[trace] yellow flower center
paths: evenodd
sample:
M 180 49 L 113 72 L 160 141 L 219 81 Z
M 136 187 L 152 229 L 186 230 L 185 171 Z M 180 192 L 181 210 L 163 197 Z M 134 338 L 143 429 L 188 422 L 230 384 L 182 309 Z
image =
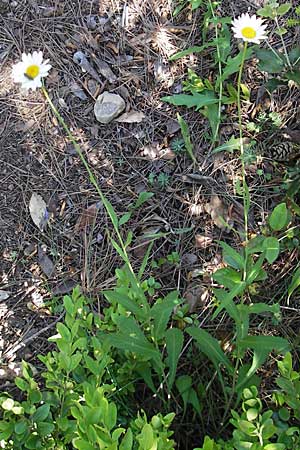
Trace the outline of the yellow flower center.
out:
M 243 37 L 248 39 L 252 39 L 256 37 L 256 31 L 251 27 L 244 27 L 241 31 Z
M 28 66 L 25 72 L 25 76 L 30 79 L 32 80 L 36 78 L 38 75 L 40 71 L 39 66 L 35 65 L 31 65 L 29 66 Z

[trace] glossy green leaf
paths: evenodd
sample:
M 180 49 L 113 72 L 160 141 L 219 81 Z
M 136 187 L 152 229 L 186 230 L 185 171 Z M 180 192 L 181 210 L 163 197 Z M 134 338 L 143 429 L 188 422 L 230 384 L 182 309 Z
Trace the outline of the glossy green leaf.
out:
M 141 450 L 151 450 L 152 447 L 154 443 L 154 434 L 151 425 L 146 423 L 143 427 L 139 436 L 139 442 Z
M 37 409 L 32 416 L 31 419 L 34 422 L 42 422 L 48 417 L 50 410 L 50 406 L 49 404 L 45 404 L 37 408 Z
M 131 429 L 129 428 L 126 433 L 121 442 L 119 446 L 119 450 L 131 450 L 133 445 L 133 435 Z

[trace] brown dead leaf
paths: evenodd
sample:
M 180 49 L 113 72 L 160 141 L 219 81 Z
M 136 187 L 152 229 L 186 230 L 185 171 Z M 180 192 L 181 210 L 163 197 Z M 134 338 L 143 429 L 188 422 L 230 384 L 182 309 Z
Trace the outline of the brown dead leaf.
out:
M 56 285 L 52 290 L 52 294 L 55 295 L 63 295 L 68 293 L 72 291 L 78 284 L 79 283 L 72 279 L 68 279 Z
M 197 263 L 198 258 L 196 254 L 192 253 L 185 253 L 184 255 L 183 253 L 181 260 L 182 264 L 186 265 L 187 266 L 191 266 Z
M 101 60 L 94 55 L 92 55 L 94 62 L 102 76 L 108 80 L 110 84 L 111 83 L 114 83 L 117 79 L 116 75 L 114 74 L 109 65 L 105 61 Z
M 214 194 L 211 198 L 210 203 L 205 204 L 205 208 L 206 212 L 210 214 L 213 221 L 216 226 L 221 229 L 225 229 L 226 228 L 226 224 L 228 220 L 228 210 L 227 208 L 222 201 L 219 196 Z
M 91 225 L 95 222 L 99 210 L 102 206 L 102 202 L 98 202 L 91 205 L 84 210 L 81 215 L 78 219 L 75 225 L 74 229 L 75 233 L 79 233 L 81 231 L 85 230 Z
M 169 147 L 165 148 L 161 148 L 161 147 L 160 143 L 156 142 L 156 141 L 152 143 L 145 146 L 142 151 L 142 155 L 146 157 L 146 159 L 150 160 L 151 161 L 164 159 L 162 160 L 173 160 L 176 156 L 175 154 Z
M 168 120 L 168 121 L 166 125 L 167 132 L 169 135 L 173 135 L 174 134 L 178 131 L 180 130 L 180 126 L 177 120 L 173 119 Z
M 23 121 L 18 122 L 15 126 L 15 131 L 17 132 L 21 132 L 25 133 L 31 129 L 36 123 L 37 122 L 33 119 L 31 119 L 25 122 L 21 122 Z
M 54 265 L 51 259 L 47 256 L 45 252 L 41 246 L 39 246 L 38 249 L 38 262 L 40 267 L 47 278 L 49 278 L 53 275 L 54 271 Z
M 133 110 L 130 111 L 125 113 L 115 119 L 115 122 L 124 123 L 138 123 L 142 122 L 145 118 L 145 114 L 142 112 L 141 112 Z
M 196 234 L 195 237 L 195 247 L 199 249 L 205 249 L 211 245 L 212 243 L 212 239 L 211 237 L 199 234 Z
M 198 284 L 189 284 L 183 296 L 189 306 L 189 312 L 191 313 L 195 311 L 198 307 L 203 307 L 208 296 L 208 291 L 200 285 Z

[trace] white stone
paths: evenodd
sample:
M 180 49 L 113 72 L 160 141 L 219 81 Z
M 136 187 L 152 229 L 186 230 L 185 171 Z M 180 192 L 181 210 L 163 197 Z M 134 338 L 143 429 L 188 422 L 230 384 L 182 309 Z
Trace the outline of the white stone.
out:
M 106 91 L 99 95 L 94 106 L 94 112 L 97 120 L 101 123 L 105 124 L 109 123 L 121 114 L 125 108 L 125 103 L 123 99 L 120 95 L 110 93 Z

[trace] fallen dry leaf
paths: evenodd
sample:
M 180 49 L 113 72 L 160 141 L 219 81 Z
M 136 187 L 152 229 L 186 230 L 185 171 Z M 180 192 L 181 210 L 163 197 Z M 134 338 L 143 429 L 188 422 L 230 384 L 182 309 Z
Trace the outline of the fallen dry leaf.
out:
M 208 247 L 212 244 L 212 239 L 211 237 L 199 234 L 196 234 L 195 237 L 195 247 L 199 249 L 204 249 Z
M 124 123 L 139 123 L 143 121 L 145 117 L 145 114 L 142 112 L 132 110 L 128 112 L 123 114 L 117 118 L 116 117 L 115 122 Z
M 182 264 L 189 266 L 194 265 L 196 263 L 197 263 L 198 258 L 196 254 L 192 253 L 184 253 L 181 259 Z
M 161 145 L 157 142 L 153 142 L 153 143 L 146 145 L 142 150 L 141 154 L 146 157 L 146 159 L 150 160 L 150 161 L 163 159 L 164 160 L 173 160 L 176 156 L 176 155 L 169 147 L 165 148 L 161 148 Z
M 102 206 L 102 202 L 98 202 L 91 205 L 84 210 L 81 215 L 78 219 L 74 228 L 74 231 L 77 233 L 86 229 L 95 222 L 99 210 Z
M 180 126 L 177 120 L 173 119 L 168 120 L 168 121 L 166 125 L 167 132 L 169 135 L 173 135 L 174 134 L 178 131 L 180 130 Z
M 47 223 L 49 216 L 46 203 L 43 198 L 39 195 L 35 193 L 33 193 L 31 197 L 29 205 L 29 209 L 32 220 L 36 226 L 41 230 L 39 231 L 43 231 Z
M 62 282 L 55 286 L 52 290 L 52 294 L 55 295 L 63 295 L 68 293 L 72 291 L 78 284 L 79 283 L 72 279 L 70 279 Z
M 11 294 L 11 292 L 10 291 L 0 290 L 0 301 L 3 301 L 9 298 Z
M 95 64 L 96 64 L 98 69 L 102 76 L 108 80 L 110 84 L 111 83 L 114 83 L 117 79 L 116 75 L 113 72 L 108 64 L 104 61 L 99 59 L 93 55 L 92 54 Z
M 84 101 L 85 100 L 88 98 L 83 89 L 75 82 L 73 82 L 70 87 L 71 92 L 78 98 Z
M 211 198 L 210 203 L 205 204 L 205 208 L 206 212 L 210 214 L 213 221 L 216 226 L 221 229 L 225 229 L 228 218 L 228 210 L 227 208 L 222 201 L 219 196 L 214 194 Z
M 204 306 L 206 300 L 208 296 L 208 292 L 207 290 L 197 283 L 197 284 L 189 284 L 183 296 L 189 306 L 189 311 L 190 313 L 194 312 L 197 308 L 198 307 Z
M 39 245 L 38 250 L 38 262 L 40 267 L 45 275 L 49 278 L 53 275 L 54 271 L 54 265 L 52 261 L 46 254 L 44 250 Z

